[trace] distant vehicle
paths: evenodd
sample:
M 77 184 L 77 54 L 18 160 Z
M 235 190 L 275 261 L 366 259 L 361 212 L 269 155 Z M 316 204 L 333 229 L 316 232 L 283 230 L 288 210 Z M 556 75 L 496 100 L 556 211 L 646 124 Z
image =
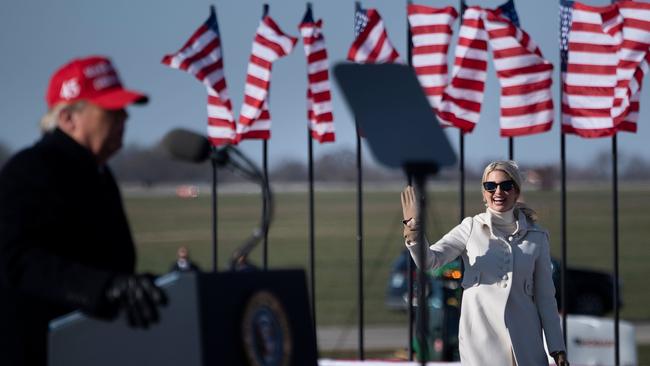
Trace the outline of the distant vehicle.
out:
M 614 280 L 612 275 L 601 271 L 568 267 L 567 272 L 567 294 L 569 294 L 568 313 L 585 315 L 602 316 L 613 310 L 613 288 Z M 393 263 L 388 281 L 385 300 L 385 304 L 389 309 L 406 311 L 407 307 L 408 292 L 407 283 L 407 261 L 409 254 L 405 249 Z M 560 277 L 561 265 L 559 260 L 552 258 L 553 278 L 556 290 L 556 298 L 560 307 Z M 444 280 L 449 280 L 431 273 L 433 282 L 437 279 Z M 623 306 L 620 300 L 622 297 L 619 286 L 619 307 Z M 414 265 L 414 271 L 412 278 L 416 278 Z M 440 292 L 432 291 L 433 295 Z M 460 278 L 454 278 L 460 282 Z
M 602 316 L 613 310 L 613 296 L 614 278 L 611 274 L 601 271 L 586 269 L 567 267 L 567 286 L 566 290 L 568 295 L 568 314 L 575 314 L 597 316 Z M 560 281 L 561 273 L 561 262 L 555 258 L 551 258 L 553 269 L 552 275 L 556 291 L 556 297 L 559 308 L 561 301 Z M 622 296 L 620 281 L 619 282 L 619 309 L 623 305 L 621 300 Z
M 199 187 L 195 185 L 179 185 L 176 189 L 176 195 L 181 198 L 196 198 L 199 196 L 200 190 L 199 192 Z

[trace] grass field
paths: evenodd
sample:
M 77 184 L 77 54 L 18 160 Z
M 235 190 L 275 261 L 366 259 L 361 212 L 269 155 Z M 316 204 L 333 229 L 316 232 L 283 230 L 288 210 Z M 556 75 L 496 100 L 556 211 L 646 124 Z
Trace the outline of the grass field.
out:
M 351 190 L 347 192 L 317 192 L 316 197 L 316 272 L 317 322 L 322 325 L 349 324 L 356 322 L 357 261 L 356 238 L 356 193 Z M 183 199 L 175 197 L 126 197 L 125 202 L 138 248 L 139 270 L 163 273 L 169 268 L 178 246 L 187 244 L 193 257 L 203 269 L 210 269 L 211 259 L 210 198 L 206 195 L 194 199 Z M 405 315 L 388 311 L 384 307 L 384 292 L 391 263 L 402 249 L 399 192 L 365 192 L 364 197 L 364 253 L 365 321 L 369 324 L 405 322 Z M 622 189 L 619 195 L 620 221 L 620 269 L 623 283 L 624 307 L 621 313 L 623 320 L 650 320 L 650 292 L 646 290 L 650 259 L 650 189 Z M 594 189 L 569 190 L 567 204 L 568 226 L 568 265 L 612 270 L 612 255 L 611 193 L 608 189 Z M 276 193 L 275 220 L 269 234 L 269 264 L 270 268 L 291 267 L 308 268 L 308 210 L 306 193 Z M 223 270 L 233 249 L 248 236 L 257 224 L 261 202 L 257 194 L 220 194 L 219 199 L 219 267 Z M 456 191 L 433 191 L 430 196 L 430 210 L 429 238 L 437 238 L 453 227 L 459 220 L 458 196 Z M 550 230 L 553 255 L 560 257 L 560 203 L 559 192 L 539 192 L 526 193 L 526 201 L 539 212 L 541 224 Z M 466 214 L 472 214 L 483 210 L 479 191 L 467 191 Z M 261 247 L 254 252 L 252 262 L 261 263 Z

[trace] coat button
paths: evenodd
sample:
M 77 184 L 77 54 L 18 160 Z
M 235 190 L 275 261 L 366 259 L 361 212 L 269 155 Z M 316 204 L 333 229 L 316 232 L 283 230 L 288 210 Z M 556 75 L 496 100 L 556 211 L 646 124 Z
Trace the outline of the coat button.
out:
M 513 240 L 513 236 L 509 236 L 508 239 L 508 241 L 512 241 Z
M 503 281 L 508 280 L 508 275 L 506 274 L 505 273 L 502 277 L 502 279 L 505 280 Z
M 502 288 L 506 288 L 507 287 L 507 283 L 505 282 L 504 282 L 501 284 Z

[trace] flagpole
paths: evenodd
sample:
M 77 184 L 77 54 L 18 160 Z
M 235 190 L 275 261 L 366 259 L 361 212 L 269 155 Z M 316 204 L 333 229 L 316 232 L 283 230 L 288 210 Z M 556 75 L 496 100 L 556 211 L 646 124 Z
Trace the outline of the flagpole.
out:
M 560 245 L 562 249 L 562 266 L 560 272 L 560 308 L 562 308 L 562 335 L 566 344 L 567 329 L 566 328 L 567 306 L 569 302 L 567 300 L 566 282 L 567 278 L 566 273 L 567 252 L 566 237 L 567 230 L 566 229 L 566 135 L 562 130 L 562 107 L 560 104 Z M 563 94 L 562 89 L 562 83 L 560 83 L 560 102 L 561 104 Z
M 268 140 L 264 139 L 263 141 L 262 152 L 263 174 L 265 179 L 267 183 L 269 182 L 268 175 Z M 263 243 L 263 260 L 263 270 L 267 271 L 268 267 L 268 230 L 264 232 Z M 263 5 L 263 10 L 262 19 L 268 15 L 269 10 L 269 6 L 266 2 Z M 268 208 L 265 200 L 263 203 L 263 211 L 266 215 Z M 270 90 L 267 96 L 267 100 L 270 99 Z
M 214 145 L 211 147 L 212 151 L 212 156 L 211 163 L 213 172 L 212 181 L 212 215 L 213 219 L 212 226 L 212 269 L 215 274 L 218 270 L 218 166 L 216 156 L 217 150 Z M 216 18 L 216 7 L 211 4 L 210 9 L 211 13 L 215 13 Z M 215 22 L 215 26 L 218 34 L 218 22 Z
M 361 141 L 358 124 L 355 123 L 357 128 L 356 136 L 357 166 L 357 240 L 358 262 L 358 288 L 359 337 L 359 359 L 364 361 L 364 300 L 363 296 L 364 292 L 363 277 L 363 211 L 362 164 Z
M 463 130 L 459 128 L 459 143 L 460 157 L 459 161 L 460 183 L 459 182 L 460 209 L 459 222 L 462 222 L 465 216 L 465 138 L 464 140 L 465 135 Z M 460 10 L 461 24 L 462 22 L 462 18 L 467 6 L 464 0 L 460 0 Z M 461 267 L 463 266 L 463 262 L 461 260 Z
M 315 327 L 316 325 L 315 290 L 315 234 L 314 205 L 314 184 L 313 161 L 313 139 L 311 135 L 310 121 L 308 121 L 307 128 L 308 160 L 308 178 L 309 200 L 309 261 L 310 283 L 310 291 L 311 307 L 312 321 Z M 308 13 L 312 11 L 312 5 L 309 1 L 306 5 Z
M 620 366 L 620 345 L 619 322 L 620 313 L 619 304 L 619 252 L 618 231 L 619 227 L 618 222 L 618 173 L 617 142 L 617 135 L 618 131 L 616 131 L 612 137 L 612 195 L 613 223 L 612 233 L 613 239 L 613 256 L 614 278 L 613 298 L 614 310 L 614 327 L 615 349 L 615 366 Z M 614 4 L 616 0 L 611 0 L 610 3 Z
M 514 160 L 514 141 L 513 137 L 509 137 L 508 144 L 508 159 L 510 160 Z
M 309 192 L 309 261 L 310 283 L 311 306 L 312 318 L 313 323 L 316 324 L 315 299 L 315 240 L 314 229 L 315 225 L 314 216 L 314 185 L 313 162 L 313 143 L 310 131 L 308 127 L 307 131 L 308 145 L 308 170 Z
M 212 170 L 212 238 L 212 271 L 216 273 L 218 269 L 217 232 L 218 219 L 217 212 L 218 212 L 217 207 L 217 192 L 217 182 L 218 174 L 217 176 L 218 168 L 217 160 L 215 157 L 217 151 L 215 146 L 211 146 L 213 156 L 211 160 Z
M 465 216 L 465 134 L 463 130 L 459 128 L 459 198 L 459 222 L 462 222 Z M 461 24 L 462 22 L 462 17 L 467 7 L 465 1 L 461 0 L 460 3 L 460 10 Z M 459 260 L 460 264 L 461 273 L 464 273 L 464 262 L 461 260 Z M 462 295 L 461 296 L 460 303 L 460 307 L 462 307 Z M 460 288 L 461 295 L 463 291 L 462 285 Z
M 358 356 L 359 360 L 365 360 L 364 349 L 364 301 L 363 296 L 364 292 L 363 277 L 363 206 L 362 167 L 362 163 L 361 140 L 358 123 L 355 122 L 356 137 L 357 173 L 357 234 L 358 270 L 357 275 L 358 279 Z M 361 2 L 355 1 L 355 13 L 361 9 Z
M 560 307 L 562 310 L 562 328 L 565 347 L 567 346 L 567 315 L 568 311 L 567 288 L 566 284 L 567 278 L 567 216 L 566 193 L 566 135 L 563 130 L 563 78 L 566 71 L 566 55 L 569 46 L 564 44 L 563 40 L 562 26 L 563 18 L 561 18 L 559 31 L 561 39 L 560 46 L 560 72 L 559 95 L 560 104 L 559 113 L 560 153 L 560 171 L 561 193 L 561 261 L 560 284 L 560 296 L 561 300 Z M 560 0 L 560 7 L 564 6 L 562 0 Z M 563 49 L 566 45 L 567 49 Z
M 407 255 L 407 267 L 406 272 L 408 295 L 407 305 L 408 317 L 408 360 L 413 361 L 413 324 L 414 320 L 413 303 L 413 297 L 414 291 L 412 273 L 414 264 L 410 255 Z M 411 66 L 413 65 L 412 54 L 413 43 L 412 42 L 412 34 L 408 19 L 408 10 L 407 12 L 407 63 Z M 407 177 L 408 181 L 408 185 L 413 185 L 411 174 Z M 407 7 L 412 4 L 412 0 L 407 0 Z
M 615 315 L 614 322 L 615 350 L 615 365 L 620 366 L 620 349 L 619 326 L 619 306 L 618 302 L 619 294 L 619 273 L 618 222 L 618 180 L 617 147 L 617 132 L 612 137 L 612 188 L 613 192 L 612 196 L 613 216 L 613 253 L 614 275 L 614 311 Z

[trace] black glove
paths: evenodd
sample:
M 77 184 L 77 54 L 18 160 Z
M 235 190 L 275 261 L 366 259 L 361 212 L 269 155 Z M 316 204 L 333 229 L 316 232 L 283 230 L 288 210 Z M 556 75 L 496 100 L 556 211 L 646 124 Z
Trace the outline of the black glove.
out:
M 158 307 L 167 303 L 167 299 L 163 291 L 154 284 L 152 275 L 145 274 L 143 275 L 117 275 L 109 284 L 106 291 L 106 298 L 113 308 L 117 310 L 124 309 L 130 326 L 135 327 L 147 328 L 151 324 L 158 322 L 159 318 Z

